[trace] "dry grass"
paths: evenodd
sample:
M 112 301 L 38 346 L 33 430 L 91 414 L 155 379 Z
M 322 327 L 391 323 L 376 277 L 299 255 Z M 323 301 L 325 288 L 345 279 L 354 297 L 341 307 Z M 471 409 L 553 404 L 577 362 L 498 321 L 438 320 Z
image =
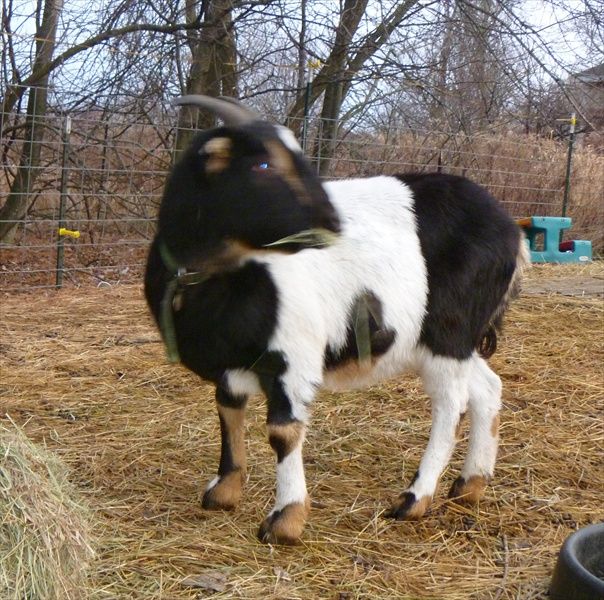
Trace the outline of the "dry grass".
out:
M 464 440 L 445 475 L 436 503 L 422 523 L 392 523 L 379 516 L 415 470 L 429 433 L 429 406 L 415 379 L 408 377 L 360 393 L 324 394 L 315 403 L 314 423 L 306 447 L 307 480 L 315 503 L 302 545 L 293 548 L 265 547 L 256 541 L 255 532 L 272 499 L 274 458 L 265 438 L 263 402 L 252 402 L 247 428 L 250 469 L 243 505 L 233 514 L 203 512 L 199 493 L 217 466 L 220 442 L 211 388 L 178 367 L 167 365 L 159 338 L 151 324 L 138 286 L 2 297 L 0 361 L 2 365 L 1 415 L 9 414 L 33 440 L 48 445 L 70 468 L 76 486 L 96 513 L 97 556 L 87 583 L 88 599 L 192 599 L 211 595 L 207 589 L 183 586 L 184 578 L 215 574 L 213 598 L 437 599 L 462 600 L 543 598 L 560 544 L 573 529 L 603 519 L 604 307 L 599 297 L 527 296 L 515 304 L 508 317 L 506 333 L 492 362 L 504 381 L 500 455 L 495 479 L 479 509 L 464 509 L 442 499 L 460 467 Z M 596 264 L 575 268 L 602 278 L 604 269 Z M 535 268 L 530 277 L 545 278 L 546 268 Z M 210 577 L 192 580 L 209 587 Z M 560 268 L 548 265 L 550 278 Z
M 34 444 L 12 423 L 0 424 L 0 597 L 6 600 L 54 600 L 58 598 L 81 598 L 81 590 L 86 578 L 86 568 L 93 555 L 90 545 L 90 526 L 88 513 L 77 499 L 77 494 L 69 482 L 66 468 L 57 456 Z

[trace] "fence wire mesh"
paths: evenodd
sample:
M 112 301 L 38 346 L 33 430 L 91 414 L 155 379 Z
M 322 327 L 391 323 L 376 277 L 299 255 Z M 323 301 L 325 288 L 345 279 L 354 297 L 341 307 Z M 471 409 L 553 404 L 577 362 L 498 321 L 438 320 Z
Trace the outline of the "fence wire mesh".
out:
M 24 197 L 27 207 L 26 215 L 7 220 L 17 225 L 11 235 L 0 241 L 0 290 L 7 291 L 93 283 L 100 286 L 140 280 L 165 179 L 173 160 L 176 134 L 176 113 L 148 114 L 143 117 L 126 114 L 89 111 L 81 113 L 51 114 L 35 120 L 28 129 L 24 113 L 0 114 L 2 130 L 0 140 L 3 173 L 0 189 L 3 199 L 16 192 Z M 512 133 L 483 133 L 471 135 L 431 130 L 363 131 L 341 128 L 335 141 L 323 139 L 321 121 L 315 120 L 298 129 L 307 131 L 306 149 L 321 176 L 337 178 L 386 174 L 408 171 L 441 171 L 466 176 L 486 186 L 502 202 L 512 216 L 559 215 L 563 203 L 568 145 L 566 141 L 531 137 Z M 573 219 L 572 237 L 591 239 L 597 252 L 603 251 L 602 228 L 604 212 L 604 157 L 588 148 L 578 148 L 573 158 L 568 213 Z M 29 170 L 25 185 L 15 192 L 14 181 L 25 170 Z M 325 156 L 325 146 L 330 148 L 331 158 Z M 65 131 L 68 119 L 72 125 L 69 133 Z M 23 138 L 27 130 L 32 139 Z M 39 160 L 32 154 L 39 150 Z

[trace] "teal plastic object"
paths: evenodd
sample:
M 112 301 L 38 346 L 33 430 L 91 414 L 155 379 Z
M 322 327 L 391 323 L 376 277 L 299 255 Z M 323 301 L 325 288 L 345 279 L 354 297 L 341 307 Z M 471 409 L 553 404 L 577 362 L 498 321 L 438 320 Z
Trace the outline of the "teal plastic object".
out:
M 592 260 L 592 246 L 590 241 L 582 240 L 573 240 L 572 250 L 560 251 L 560 243 L 561 233 L 571 227 L 572 221 L 570 217 L 530 217 L 530 225 L 522 223 L 529 247 L 532 262 L 572 263 L 577 262 L 588 262 Z M 543 235 L 543 246 L 538 248 L 538 237 Z

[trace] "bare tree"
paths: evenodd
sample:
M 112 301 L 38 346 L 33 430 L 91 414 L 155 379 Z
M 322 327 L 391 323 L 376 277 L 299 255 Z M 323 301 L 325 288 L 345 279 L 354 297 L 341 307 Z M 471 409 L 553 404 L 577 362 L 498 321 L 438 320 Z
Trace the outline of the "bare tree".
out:
M 38 80 L 36 88 L 30 88 L 27 103 L 27 115 L 24 126 L 22 146 L 18 166 L 6 202 L 0 209 L 0 241 L 12 242 L 17 223 L 25 217 L 29 201 L 29 192 L 34 184 L 40 159 L 41 147 L 44 131 L 44 116 L 47 110 L 48 84 L 48 73 Z M 32 71 L 40 70 L 50 63 L 55 48 L 57 27 L 62 7 L 62 0 L 45 0 L 43 7 L 38 4 L 35 52 Z
M 337 123 L 343 103 L 363 66 L 386 44 L 394 30 L 399 27 L 409 12 L 420 0 L 412 0 L 396 3 L 392 11 L 377 23 L 376 27 L 355 42 L 355 37 L 362 19 L 366 14 L 368 4 L 367 0 L 346 0 L 340 14 L 339 22 L 335 30 L 329 53 L 313 82 L 308 104 L 312 105 L 324 93 L 321 115 L 323 129 L 315 154 L 321 157 L 320 169 L 323 174 L 329 168 L 329 159 L 334 147 L 334 140 L 337 134 Z M 288 118 L 295 123 L 300 123 L 305 106 L 305 98 L 299 96 L 289 111 Z
M 187 33 L 187 45 L 191 56 L 190 66 L 183 92 L 187 94 L 202 94 L 217 96 L 221 95 L 237 97 L 237 62 L 233 16 L 234 2 L 230 0 L 208 0 L 204 3 L 193 0 L 185 0 L 185 8 L 186 20 L 188 24 L 203 22 L 206 26 L 199 31 L 191 30 Z M 179 134 L 177 142 L 177 149 L 183 149 L 189 144 L 193 127 L 202 129 L 212 126 L 215 122 L 212 114 L 188 106 L 181 109 L 179 119 Z M 182 64 L 182 54 L 178 53 L 177 60 Z
M 570 74 L 587 70 L 602 61 L 602 8 L 600 0 L 566 3 L 561 0 L 546 0 L 543 4 L 555 14 L 554 21 L 541 30 L 528 20 L 524 0 L 341 0 L 337 3 L 314 0 L 111 0 L 96 5 L 63 4 L 58 0 L 40 0 L 33 61 L 29 55 L 32 38 L 19 34 L 14 7 L 20 0 L 4 0 L 2 7 L 1 135 L 4 172 L 10 193 L 0 210 L 0 240 L 6 241 L 32 204 L 35 181 L 34 169 L 43 141 L 42 115 L 67 111 L 94 111 L 109 120 L 126 109 L 132 122 L 175 122 L 169 99 L 180 92 L 238 96 L 287 123 L 299 134 L 305 111 L 321 125 L 321 135 L 311 151 L 321 157 L 321 172 L 326 173 L 338 140 L 355 126 L 372 135 L 378 132 L 391 137 L 390 129 L 410 126 L 470 131 L 498 126 L 522 126 L 526 131 L 545 130 L 553 115 L 553 97 L 563 110 L 575 109 L 588 123 L 589 117 L 567 83 Z M 213 123 L 208 116 L 187 109 L 180 111 L 178 147 L 184 147 L 190 134 L 184 130 L 206 127 Z M 582 58 L 556 51 L 548 36 L 555 29 L 570 40 L 581 36 L 588 50 Z M 174 140 L 157 129 L 158 143 L 171 148 Z M 308 96 L 309 60 L 318 65 Z M 47 88 L 55 89 L 49 106 Z M 57 34 L 62 42 L 55 51 Z
M 35 57 L 30 66 L 26 60 L 19 61 L 11 33 L 12 4 L 3 4 L 3 78 L 2 121 L 3 157 L 9 156 L 8 148 L 20 146 L 20 158 L 12 176 L 10 164 L 4 171 L 10 176 L 10 192 L 0 210 L 0 241 L 9 242 L 13 240 L 16 223 L 24 218 L 32 203 L 34 185 L 44 136 L 43 117 L 47 113 L 49 78 L 59 81 L 64 63 L 83 55 L 79 70 L 81 77 L 70 75 L 67 81 L 61 79 L 61 86 L 79 87 L 75 104 L 87 97 L 95 106 L 102 91 L 125 91 L 124 83 L 141 65 L 141 56 L 148 56 L 147 47 L 152 44 L 154 36 L 163 36 L 164 49 L 155 48 L 155 57 L 143 72 L 138 71 L 136 87 L 142 82 L 147 85 L 151 71 L 159 64 L 165 65 L 167 56 L 176 71 L 180 68 L 186 81 L 185 90 L 178 90 L 175 86 L 150 89 L 145 93 L 146 98 L 156 91 L 156 100 L 164 100 L 171 89 L 176 92 L 236 95 L 236 61 L 233 14 L 234 7 L 238 9 L 238 19 L 244 19 L 248 10 L 270 4 L 270 0 L 257 0 L 234 2 L 227 0 L 186 0 L 182 12 L 173 9 L 173 4 L 162 0 L 139 0 L 133 3 L 114 2 L 103 5 L 95 15 L 96 22 L 90 21 L 99 31 L 83 41 L 70 43 L 87 24 L 80 20 L 77 30 L 65 33 L 66 49 L 54 57 L 58 21 L 62 6 L 61 0 L 47 0 L 37 5 L 42 14 L 37 18 Z M 16 116 L 24 95 L 27 99 L 25 123 L 19 135 L 13 135 L 20 126 L 10 117 Z M 183 55 L 178 50 L 180 32 L 185 32 L 191 59 L 183 70 Z M 145 111 L 139 90 L 137 105 Z M 27 48 L 23 45 L 20 57 L 26 56 Z M 111 53 L 122 58 L 115 60 Z M 91 87 L 84 92 L 85 84 Z

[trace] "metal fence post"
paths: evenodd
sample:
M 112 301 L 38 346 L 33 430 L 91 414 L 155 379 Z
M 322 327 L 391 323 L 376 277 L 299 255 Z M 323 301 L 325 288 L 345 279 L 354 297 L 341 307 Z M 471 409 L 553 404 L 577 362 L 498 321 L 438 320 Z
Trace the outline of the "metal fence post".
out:
M 570 119 L 569 136 L 569 143 L 568 148 L 566 169 L 565 184 L 562 207 L 562 217 L 566 216 L 567 209 L 570 191 L 570 183 L 571 173 L 572 157 L 575 138 L 576 117 L 576 113 L 571 113 Z
M 63 281 L 64 259 L 64 236 L 59 232 L 65 227 L 65 206 L 67 194 L 68 177 L 67 164 L 71 127 L 71 119 L 68 115 L 65 120 L 62 136 L 62 164 L 61 171 L 60 194 L 59 217 L 57 231 L 57 250 L 56 273 L 56 288 L 61 288 Z
M 309 79 L 306 84 L 305 92 L 304 105 L 304 113 L 302 127 L 302 149 L 304 154 L 308 153 L 307 152 L 307 145 L 308 127 L 309 117 L 310 99 L 312 86 L 312 82 L 309 77 Z

